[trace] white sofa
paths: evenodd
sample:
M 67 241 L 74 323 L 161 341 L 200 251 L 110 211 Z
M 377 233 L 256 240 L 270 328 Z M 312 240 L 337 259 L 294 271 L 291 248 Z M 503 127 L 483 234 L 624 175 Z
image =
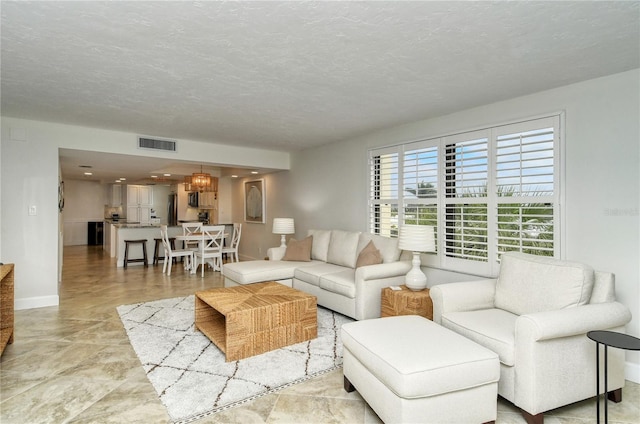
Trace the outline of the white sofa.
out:
M 614 277 L 612 273 L 594 271 L 591 267 L 579 263 L 517 253 L 504 253 L 502 257 L 499 277 L 495 279 L 437 285 L 430 289 L 434 307 L 434 321 L 498 353 L 501 371 L 498 394 L 520 407 L 528 423 L 542 423 L 545 411 L 595 396 L 596 368 L 596 344 L 585 335 L 590 330 L 609 330 L 623 333 L 632 316 L 627 307 L 615 301 Z M 624 350 L 609 348 L 608 387 L 620 400 L 620 390 L 624 385 Z
M 398 240 L 365 233 L 336 230 L 309 230 L 308 235 L 313 237 L 309 261 L 282 261 L 286 248 L 271 248 L 268 252 L 269 261 L 258 260 L 223 264 L 223 272 L 226 287 L 266 281 L 277 281 L 281 283 L 316 296 L 318 304 L 358 320 L 380 317 L 380 301 L 382 288 L 390 286 L 403 284 L 406 273 L 411 269 L 411 263 L 407 255 L 402 257 L 402 252 L 398 247 Z M 382 256 L 383 263 L 356 267 L 357 257 L 371 240 Z

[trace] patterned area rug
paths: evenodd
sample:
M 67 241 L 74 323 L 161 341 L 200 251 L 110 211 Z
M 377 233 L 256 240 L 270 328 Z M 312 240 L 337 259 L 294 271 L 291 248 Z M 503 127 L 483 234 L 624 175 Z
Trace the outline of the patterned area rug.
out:
M 353 321 L 352 319 L 318 306 L 318 338 L 234 362 L 225 362 L 224 354 L 205 336 L 194 329 L 194 296 L 120 306 L 117 309 L 131 343 L 151 382 L 174 423 L 186 423 L 237 405 L 340 367 L 342 363 L 342 344 L 339 336 L 341 324 Z

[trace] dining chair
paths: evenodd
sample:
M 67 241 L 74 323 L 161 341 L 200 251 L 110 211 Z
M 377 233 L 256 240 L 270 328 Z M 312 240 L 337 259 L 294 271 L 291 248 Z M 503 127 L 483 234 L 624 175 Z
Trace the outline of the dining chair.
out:
M 229 246 L 222 249 L 222 253 L 230 258 L 231 258 L 231 262 L 239 262 L 238 251 L 239 243 L 241 235 L 242 225 L 241 223 L 233 223 L 233 230 L 231 242 Z
M 198 266 L 202 264 L 201 272 L 201 276 L 204 277 L 204 273 L 205 263 L 207 259 L 213 259 L 213 269 L 218 270 L 222 272 L 222 249 L 225 225 L 211 226 L 202 225 L 201 229 L 202 237 L 199 243 L 198 249 L 194 251 L 194 262 L 192 270 L 192 274 L 196 271 Z
M 190 222 L 186 223 L 181 223 L 183 230 L 183 235 L 186 236 L 190 235 L 194 233 L 199 233 L 202 227 L 202 222 Z M 183 243 L 183 248 L 186 249 L 197 250 L 199 241 L 189 241 L 185 240 Z
M 185 270 L 189 270 L 193 263 L 193 250 L 187 249 L 173 249 L 168 235 L 167 225 L 161 225 L 161 236 L 164 249 L 163 274 L 166 272 L 168 276 L 170 276 L 172 267 L 173 259 L 178 257 L 185 258 L 185 262 L 184 266 Z

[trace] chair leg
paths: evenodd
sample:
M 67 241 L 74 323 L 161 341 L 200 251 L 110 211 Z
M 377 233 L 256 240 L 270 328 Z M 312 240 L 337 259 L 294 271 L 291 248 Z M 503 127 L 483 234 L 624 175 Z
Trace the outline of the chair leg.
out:
M 167 275 L 170 276 L 172 267 L 173 260 L 172 262 L 171 257 L 169 260 L 165 260 L 165 263 L 169 262 L 168 263 L 168 271 Z
M 166 273 L 167 267 L 167 255 L 165 254 L 163 262 L 163 274 Z

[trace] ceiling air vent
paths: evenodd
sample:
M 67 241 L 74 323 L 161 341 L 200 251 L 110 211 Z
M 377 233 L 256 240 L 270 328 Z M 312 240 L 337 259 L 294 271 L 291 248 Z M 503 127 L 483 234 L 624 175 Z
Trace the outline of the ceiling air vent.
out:
M 138 137 L 138 146 L 139 148 L 159 150 L 169 151 L 176 152 L 177 145 L 176 141 L 159 139 L 150 138 L 142 137 Z

